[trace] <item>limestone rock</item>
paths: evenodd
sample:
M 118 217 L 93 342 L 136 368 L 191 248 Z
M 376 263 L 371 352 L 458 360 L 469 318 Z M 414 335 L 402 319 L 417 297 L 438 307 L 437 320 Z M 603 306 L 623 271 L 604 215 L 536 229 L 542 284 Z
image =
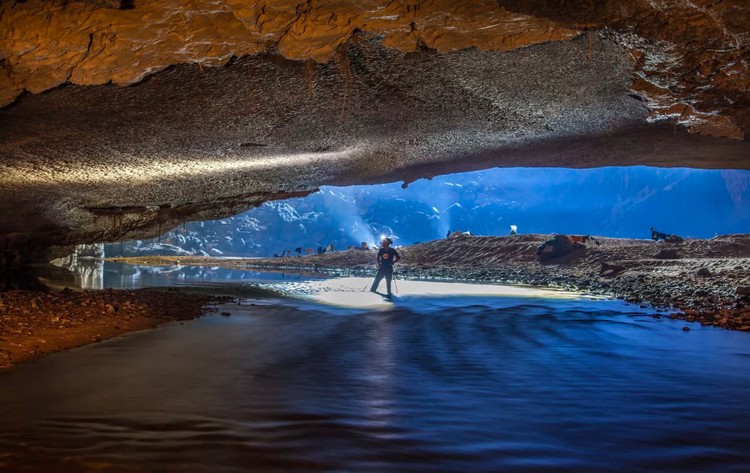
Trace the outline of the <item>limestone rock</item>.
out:
M 359 31 L 381 36 L 384 46 L 406 52 L 425 47 L 442 53 L 475 47 L 485 51 L 506 51 L 545 42 L 572 39 L 582 30 L 606 29 L 630 52 L 635 68 L 633 90 L 649 102 L 653 120 L 673 120 L 695 133 L 742 139 L 750 126 L 749 68 L 750 60 L 750 6 L 744 0 L 702 1 L 680 4 L 635 1 L 568 2 L 505 0 L 391 2 L 387 0 L 310 2 L 299 0 L 270 0 L 247 2 L 240 0 L 178 0 L 171 2 L 140 0 L 127 9 L 113 8 L 118 2 L 100 1 L 31 0 L 2 3 L 0 19 L 0 57 L 5 71 L 0 74 L 0 106 L 8 104 L 24 90 L 37 93 L 67 82 L 84 85 L 131 84 L 171 65 L 196 62 L 201 68 L 226 64 L 234 57 L 277 51 L 289 59 L 327 62 Z M 592 66 L 593 47 L 580 61 L 580 67 Z
M 574 243 L 567 235 L 555 235 L 554 237 L 538 247 L 536 252 L 537 256 L 540 261 L 546 261 L 564 256 L 574 251 L 574 250 L 585 249 L 585 245 L 578 243 Z

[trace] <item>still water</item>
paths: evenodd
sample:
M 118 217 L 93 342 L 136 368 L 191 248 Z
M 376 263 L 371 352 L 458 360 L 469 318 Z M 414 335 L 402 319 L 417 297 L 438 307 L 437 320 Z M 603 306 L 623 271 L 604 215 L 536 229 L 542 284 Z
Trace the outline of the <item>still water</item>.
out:
M 278 272 L 261 272 L 225 269 L 220 267 L 175 265 L 171 266 L 147 266 L 131 265 L 97 259 L 82 259 L 71 265 L 63 266 L 67 271 L 63 280 L 57 273 L 50 278 L 40 278 L 47 286 L 59 289 L 66 287 L 73 289 L 132 289 L 152 287 L 221 287 L 229 284 L 233 286 L 254 285 L 259 283 L 276 282 L 304 281 L 324 278 L 320 273 Z
M 315 298 L 244 300 L 220 307 L 231 316 L 215 314 L 182 325 L 177 323 L 51 356 L 0 373 L 0 471 L 225 472 L 269 471 L 402 472 L 581 472 L 685 471 L 746 472 L 750 466 L 750 334 L 697 327 L 685 333 L 683 322 L 650 317 L 655 312 L 617 302 L 531 293 L 496 295 L 481 290 L 421 291 L 400 280 L 401 294 L 391 303 L 362 292 L 357 307 L 326 304 Z M 292 285 L 315 287 L 312 282 L 298 281 Z

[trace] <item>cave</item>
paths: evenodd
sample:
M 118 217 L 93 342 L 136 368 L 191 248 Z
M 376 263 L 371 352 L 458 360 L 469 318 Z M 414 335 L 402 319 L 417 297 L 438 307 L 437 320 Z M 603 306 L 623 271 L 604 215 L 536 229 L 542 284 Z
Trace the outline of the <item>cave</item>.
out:
M 734 222 L 689 186 L 694 172 L 711 172 L 712 183 L 745 210 L 750 199 L 750 4 L 744 0 L 481 0 L 466 2 L 443 0 L 171 0 L 3 0 L 0 7 L 0 467 L 15 471 L 219 471 L 656 471 L 737 471 L 747 464 L 748 380 L 747 334 L 750 330 L 750 231 L 746 219 Z M 378 184 L 406 190 L 461 173 L 525 173 L 541 180 L 556 170 L 596 173 L 615 168 L 634 173 L 646 168 L 674 172 L 686 204 L 670 215 L 672 227 L 710 212 L 716 229 L 681 235 L 659 232 L 644 221 L 618 237 L 603 237 L 560 217 L 540 216 L 556 228 L 502 220 L 503 232 L 473 236 L 425 217 L 403 247 L 390 226 L 332 241 L 324 255 L 325 234 L 300 246 L 260 225 L 241 239 L 188 254 L 174 244 L 202 221 L 220 222 L 300 198 L 325 204 L 325 193 Z M 617 198 L 602 176 L 587 191 L 561 190 L 617 212 Z M 177 253 L 147 261 L 131 241 L 151 240 L 160 249 L 164 234 Z M 79 263 L 105 247 L 131 250 L 130 259 Z M 276 250 L 256 249 L 264 231 Z M 403 258 L 398 279 L 386 273 Z
M 3 2 L 0 24 L 0 144 L 1 185 L 0 242 L 7 260 L 34 261 L 70 251 L 71 245 L 147 237 L 187 221 L 228 216 L 268 200 L 304 195 L 322 186 L 404 181 L 448 173 L 502 166 L 598 167 L 640 165 L 748 170 L 748 126 L 746 6 L 740 1 L 667 8 L 643 2 L 473 2 L 471 6 L 426 2 L 349 4 L 196 2 L 167 5 L 157 2 Z

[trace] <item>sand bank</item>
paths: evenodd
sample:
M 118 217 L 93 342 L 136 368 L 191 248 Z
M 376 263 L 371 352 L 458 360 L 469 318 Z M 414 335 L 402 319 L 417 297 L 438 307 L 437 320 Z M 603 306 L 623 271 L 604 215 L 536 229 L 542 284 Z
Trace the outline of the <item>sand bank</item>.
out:
M 504 237 L 486 237 L 470 236 L 440 240 L 399 248 L 402 258 L 396 269 L 397 276 L 406 279 L 437 279 L 515 284 L 557 288 L 622 299 L 635 304 L 654 307 L 654 317 L 665 316 L 657 308 L 672 308 L 680 310 L 669 317 L 735 330 L 750 331 L 750 234 L 720 236 L 709 239 L 690 239 L 677 243 L 659 241 L 597 237 L 586 242 L 586 247 L 561 257 L 544 262 L 538 260 L 536 250 L 550 235 L 520 235 Z M 337 251 L 321 255 L 260 259 L 230 259 L 195 257 L 175 257 L 121 258 L 115 260 L 135 264 L 172 265 L 206 265 L 237 269 L 280 271 L 311 271 L 337 276 L 372 276 L 374 272 L 375 251 Z

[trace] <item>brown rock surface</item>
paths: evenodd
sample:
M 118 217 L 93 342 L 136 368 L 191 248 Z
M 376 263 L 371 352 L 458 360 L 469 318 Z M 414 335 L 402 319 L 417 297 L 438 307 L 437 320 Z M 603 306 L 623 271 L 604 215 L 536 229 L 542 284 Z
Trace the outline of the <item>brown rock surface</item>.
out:
M 122 10 L 96 3 L 31 0 L 27 2 L 5 2 L 0 22 L 0 53 L 12 75 L 17 91 L 26 90 L 37 93 L 67 82 L 83 85 L 99 85 L 111 82 L 121 85 L 131 84 L 154 72 L 175 64 L 196 62 L 202 66 L 221 66 L 231 58 L 263 52 L 275 47 L 285 58 L 328 62 L 342 43 L 350 39 L 356 30 L 383 35 L 387 46 L 402 51 L 415 51 L 419 43 L 442 52 L 474 47 L 486 50 L 507 50 L 547 41 L 573 38 L 577 32 L 529 15 L 509 12 L 490 0 L 465 3 L 445 1 L 405 3 L 382 0 L 365 2 L 341 0 L 330 2 L 279 1 L 249 2 L 233 0 L 181 0 L 174 2 L 140 0 L 133 9 Z
M 138 1 L 134 9 L 113 9 L 114 2 L 54 1 L 32 0 L 24 2 L 3 2 L 0 23 L 0 57 L 11 80 L 0 80 L 0 106 L 8 103 L 24 90 L 37 93 L 67 82 L 84 85 L 116 84 L 129 85 L 171 65 L 196 62 L 202 67 L 224 65 L 230 58 L 276 50 L 289 59 L 328 62 L 340 46 L 360 30 L 382 36 L 384 45 L 401 51 L 414 51 L 421 45 L 443 53 L 473 47 L 488 51 L 505 51 L 544 42 L 571 39 L 581 30 L 610 29 L 620 43 L 631 49 L 636 68 L 634 88 L 651 102 L 653 119 L 673 118 L 693 132 L 741 139 L 750 124 L 748 110 L 750 6 L 742 0 L 684 2 L 677 4 L 634 0 L 594 2 L 583 1 L 517 0 L 460 2 L 448 1 L 391 2 L 386 0 L 315 2 L 280 0 L 249 3 L 235 0 Z M 688 114 L 672 112 L 677 105 L 689 110 Z M 648 94 L 645 89 L 660 90 L 659 94 Z

